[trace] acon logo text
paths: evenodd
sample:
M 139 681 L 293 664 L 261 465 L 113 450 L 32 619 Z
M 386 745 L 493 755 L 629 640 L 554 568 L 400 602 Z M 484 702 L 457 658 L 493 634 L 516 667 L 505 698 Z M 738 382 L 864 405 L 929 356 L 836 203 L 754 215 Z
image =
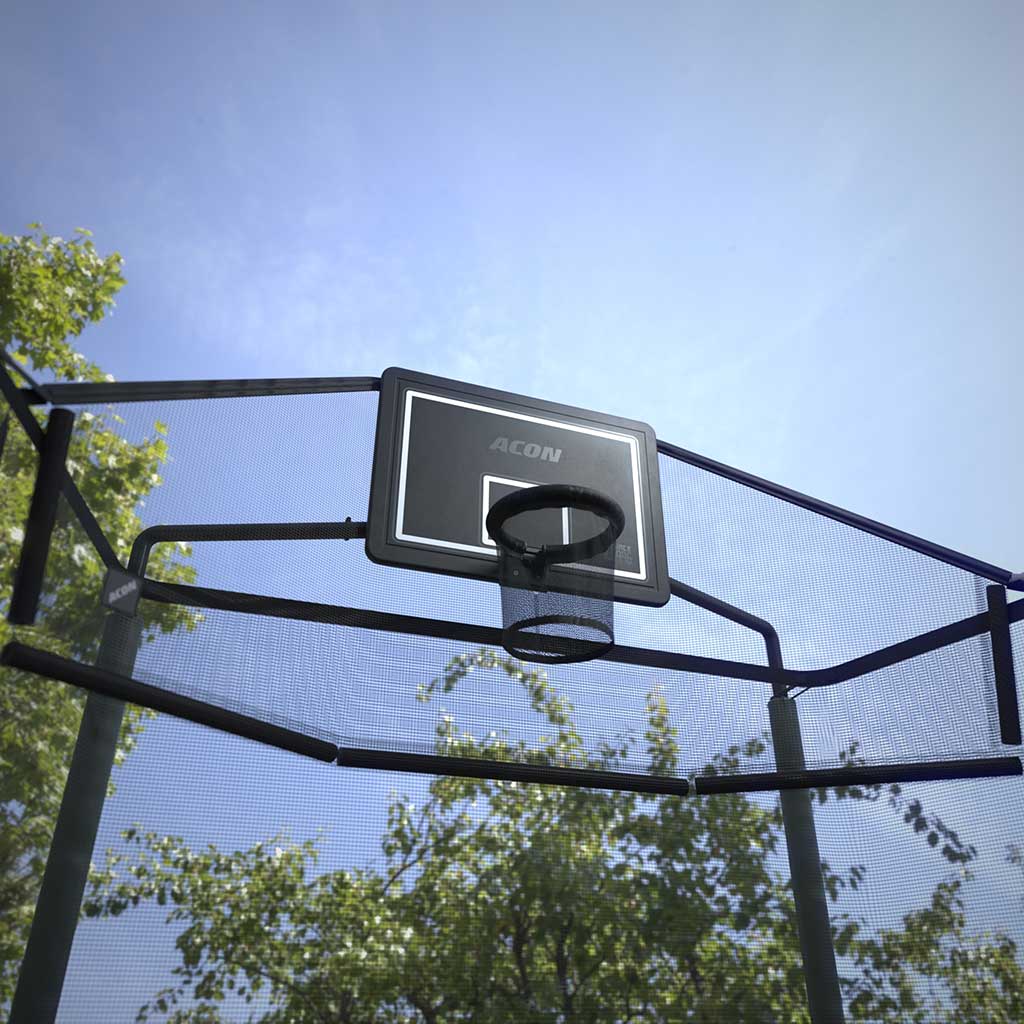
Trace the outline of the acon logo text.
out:
M 133 579 L 116 588 L 108 593 L 107 598 L 108 602 L 116 602 L 134 592 L 138 589 L 138 582 Z
M 558 463 L 562 454 L 562 449 L 519 440 L 511 440 L 506 437 L 497 437 L 489 446 L 490 451 L 500 451 L 533 459 Z

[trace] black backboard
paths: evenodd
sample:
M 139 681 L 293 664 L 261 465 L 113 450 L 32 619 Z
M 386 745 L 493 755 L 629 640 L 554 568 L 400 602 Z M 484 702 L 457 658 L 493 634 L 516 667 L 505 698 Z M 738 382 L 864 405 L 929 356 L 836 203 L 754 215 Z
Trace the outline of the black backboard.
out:
M 382 375 L 366 551 L 370 558 L 383 564 L 491 580 L 497 578 L 497 552 L 483 525 L 490 506 L 512 489 L 547 484 L 577 484 L 597 490 L 621 504 L 627 519 L 616 549 L 615 599 L 654 606 L 666 604 L 669 596 L 655 434 L 647 424 L 391 367 Z M 573 510 L 547 510 L 518 525 L 541 543 L 563 543 L 594 531 L 590 514 Z M 553 572 L 552 585 L 558 587 L 558 574 L 579 571 L 565 568 Z

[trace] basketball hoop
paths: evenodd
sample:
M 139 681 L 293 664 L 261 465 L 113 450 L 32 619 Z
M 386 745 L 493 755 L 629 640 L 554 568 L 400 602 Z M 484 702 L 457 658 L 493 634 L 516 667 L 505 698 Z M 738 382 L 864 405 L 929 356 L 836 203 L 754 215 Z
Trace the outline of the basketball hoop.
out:
M 517 490 L 496 502 L 486 516 L 486 530 L 499 549 L 499 580 L 502 592 L 503 646 L 508 653 L 521 660 L 550 664 L 580 662 L 599 657 L 614 645 L 613 625 L 616 541 L 624 529 L 625 518 L 621 505 L 600 492 L 577 485 L 540 485 Z M 510 521 L 522 514 L 553 509 L 568 509 L 571 523 L 573 511 L 602 519 L 605 527 L 575 541 L 566 538 L 566 543 L 531 545 L 528 539 L 509 527 Z M 559 567 L 557 583 L 549 572 L 554 565 Z

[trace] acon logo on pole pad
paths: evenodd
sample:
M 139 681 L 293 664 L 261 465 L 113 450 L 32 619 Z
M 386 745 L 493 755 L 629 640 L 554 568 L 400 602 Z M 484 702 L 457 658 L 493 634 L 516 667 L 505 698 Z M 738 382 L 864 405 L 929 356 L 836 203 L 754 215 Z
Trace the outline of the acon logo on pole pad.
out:
M 141 596 L 141 582 L 138 577 L 115 569 L 111 569 L 107 572 L 102 591 L 102 604 L 112 610 L 128 616 L 134 616 Z
M 526 442 L 499 436 L 489 446 L 490 451 L 500 451 L 533 459 L 555 463 L 559 463 L 562 453 L 562 449 L 549 446 L 542 446 L 533 442 Z

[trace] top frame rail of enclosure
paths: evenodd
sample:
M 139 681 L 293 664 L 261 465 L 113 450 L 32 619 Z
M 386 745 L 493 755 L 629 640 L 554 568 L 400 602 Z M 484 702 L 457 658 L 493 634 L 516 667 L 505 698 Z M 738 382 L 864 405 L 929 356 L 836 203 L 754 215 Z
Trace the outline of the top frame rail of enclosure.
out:
M 29 387 L 21 390 L 28 404 L 83 405 L 244 397 L 300 395 L 379 391 L 380 377 L 315 377 L 305 378 L 69 383 L 47 384 L 45 396 Z M 1024 591 L 1024 573 L 1016 573 L 924 539 L 700 455 L 659 439 L 656 447 L 660 454 L 688 464 L 910 550 L 1017 591 Z
M 308 377 L 301 378 L 162 381 L 148 381 L 48 384 L 45 389 L 52 404 L 71 405 L 85 405 L 245 397 L 303 395 L 334 393 L 380 391 L 380 377 Z M 45 404 L 46 399 L 27 387 L 21 391 L 31 404 Z

